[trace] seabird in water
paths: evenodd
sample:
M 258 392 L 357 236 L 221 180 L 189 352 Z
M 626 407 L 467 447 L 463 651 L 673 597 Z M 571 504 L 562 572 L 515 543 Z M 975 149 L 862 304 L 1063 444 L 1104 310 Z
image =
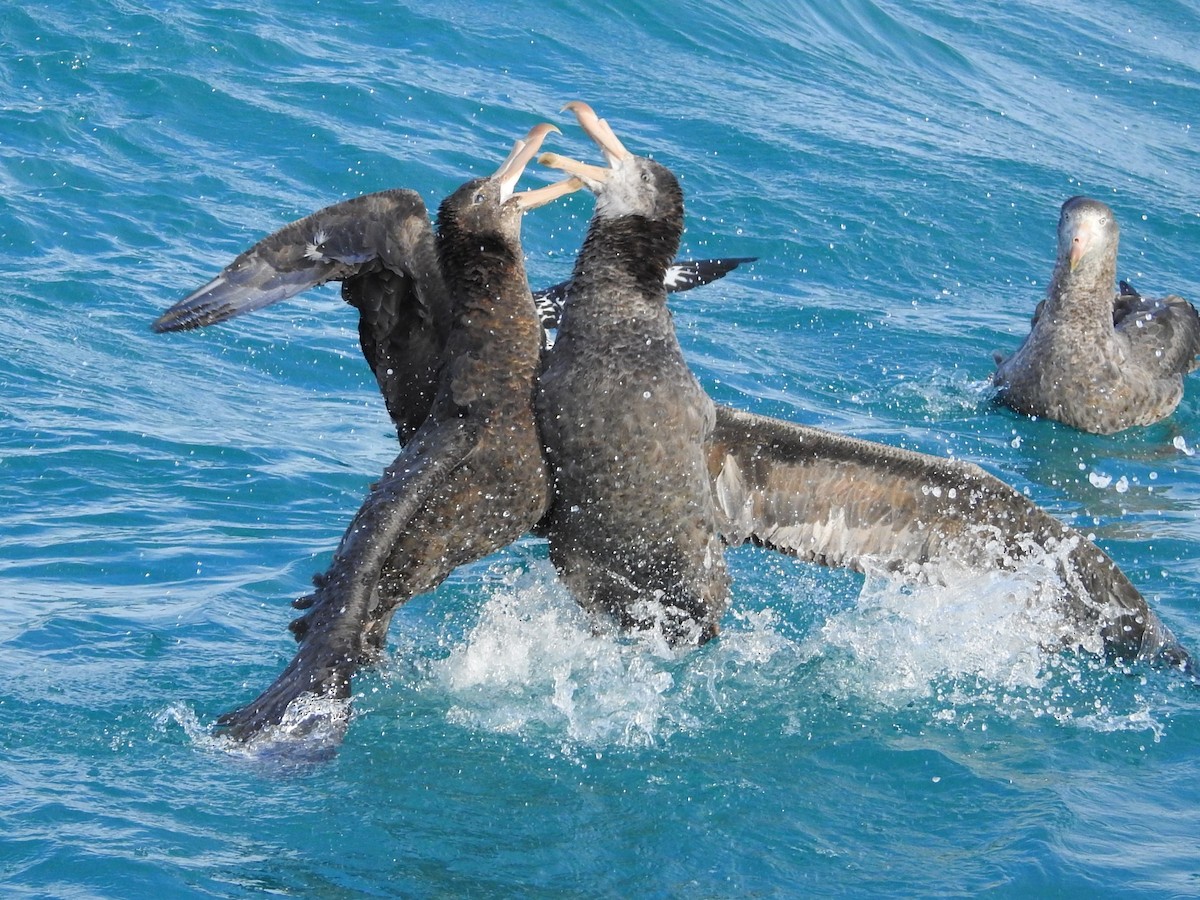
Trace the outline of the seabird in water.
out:
M 683 194 L 674 175 L 659 163 L 630 153 L 585 103 L 568 104 L 608 160 L 609 167 L 594 166 L 547 153 L 539 161 L 578 177 L 596 196 L 595 212 L 576 263 L 555 344 L 549 352 L 538 395 L 538 419 L 554 479 L 554 501 L 539 530 L 549 539 L 551 560 L 578 601 L 586 608 L 613 614 L 625 628 L 659 624 L 670 643 L 698 643 L 712 638 L 728 602 L 728 580 L 704 449 L 715 423 L 714 405 L 684 361 L 667 304 L 664 276 L 678 248 L 683 229 Z
M 1053 419 L 1085 431 L 1108 435 L 1134 426 L 1151 424 L 1171 414 L 1183 396 L 1183 375 L 1196 368 L 1200 345 L 1200 317 L 1190 303 L 1174 294 L 1161 299 L 1144 298 L 1122 281 L 1120 293 L 1115 293 L 1119 228 L 1112 210 L 1104 202 L 1075 196 L 1062 205 L 1058 228 L 1057 258 L 1046 296 L 1035 311 L 1029 335 L 1011 357 L 996 356 L 997 368 L 993 376 L 997 401 L 1025 414 Z
M 571 179 L 535 191 L 513 194 L 519 176 L 553 126 L 538 125 L 520 142 L 493 176 L 467 182 L 440 204 L 435 257 L 451 304 L 442 365 L 430 414 L 371 491 L 345 533 L 327 572 L 315 580 L 316 591 L 295 604 L 309 610 L 290 626 L 301 644 L 295 657 L 273 684 L 251 703 L 220 718 L 218 724 L 233 737 L 244 740 L 281 721 L 289 704 L 301 695 L 349 697 L 351 675 L 383 649 L 392 612 L 403 602 L 438 585 L 455 567 L 478 559 L 518 539 L 539 521 L 549 502 L 549 479 L 535 422 L 534 389 L 541 362 L 540 322 L 527 282 L 520 239 L 522 213 L 580 187 Z M 373 243 L 382 239 L 384 225 L 360 218 L 343 230 L 327 229 L 319 243 L 344 258 L 361 258 L 364 235 Z M 394 250 L 412 236 L 373 244 Z M 304 230 L 291 233 L 308 241 Z
M 669 169 L 631 154 L 586 103 L 569 106 L 608 160 L 607 171 L 548 153 L 539 160 L 576 176 L 596 195 L 596 210 L 579 258 L 558 336 L 541 380 L 537 412 L 555 480 L 552 505 L 541 527 L 550 540 L 552 558 L 583 605 L 612 613 L 624 625 L 660 624 L 668 642 L 698 644 L 714 634 L 729 597 L 722 545 L 757 544 L 826 566 L 875 567 L 934 580 L 948 564 L 1002 570 L 1044 552 L 1060 579 L 1056 602 L 1067 626 L 1063 645 L 1103 650 L 1115 660 L 1142 659 L 1196 671 L 1192 659 L 1112 560 L 1087 538 L 1045 513 L 1021 494 L 975 465 L 911 452 L 713 405 L 685 367 L 660 285 L 683 228 L 682 194 Z

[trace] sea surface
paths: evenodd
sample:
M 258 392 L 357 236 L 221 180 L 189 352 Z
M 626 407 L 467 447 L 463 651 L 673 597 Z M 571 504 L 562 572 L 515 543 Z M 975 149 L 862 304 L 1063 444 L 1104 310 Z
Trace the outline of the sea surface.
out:
M 149 322 L 263 235 L 322 206 L 381 188 L 412 187 L 433 207 L 467 177 L 493 172 L 513 140 L 544 119 L 563 128 L 546 146 L 569 155 L 597 157 L 562 104 L 587 99 L 631 148 L 671 166 L 688 194 L 684 255 L 759 257 L 718 283 L 672 299 L 681 344 L 704 386 L 724 404 L 981 465 L 1091 535 L 1115 558 L 1185 645 L 1200 649 L 1200 376 L 1172 418 L 1110 438 L 998 411 L 987 400 L 993 350 L 1015 350 L 1051 272 L 1059 204 L 1081 192 L 1111 204 L 1122 226 L 1121 274 L 1145 293 L 1200 297 L 1200 5 L 1194 0 L 1128 0 L 1067 6 L 1038 0 L 802 0 L 450 2 L 17 0 L 0 11 L 0 892 L 7 897 L 1125 897 L 1200 897 L 1200 691 L 1175 673 L 1041 652 L 1025 612 L 1030 576 L 963 572 L 939 588 L 816 568 L 756 548 L 733 551 L 734 601 L 717 642 L 683 655 L 597 631 L 554 578 L 544 543 L 532 538 L 468 567 L 396 614 L 385 664 L 362 677 L 343 745 L 276 753 L 233 746 L 212 732 L 215 716 L 254 697 L 292 657 L 289 600 L 305 593 L 397 442 L 356 344 L 356 319 L 333 285 L 203 332 L 156 336 Z M 579 194 L 526 218 L 524 244 L 534 286 L 567 278 L 592 208 Z

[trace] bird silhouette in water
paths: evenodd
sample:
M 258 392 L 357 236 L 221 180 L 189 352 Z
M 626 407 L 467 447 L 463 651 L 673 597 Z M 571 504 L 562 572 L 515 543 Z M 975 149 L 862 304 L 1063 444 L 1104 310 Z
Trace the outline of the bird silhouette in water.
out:
M 1115 293 L 1119 228 L 1112 210 L 1104 202 L 1075 196 L 1062 205 L 1057 234 L 1057 258 L 1045 299 L 1036 308 L 1027 337 L 1012 356 L 995 355 L 997 367 L 993 377 L 997 401 L 1023 414 L 1053 419 L 1090 433 L 1111 434 L 1135 426 L 1152 424 L 1172 414 L 1184 394 L 1183 376 L 1195 368 L 1200 350 L 1200 317 L 1190 303 L 1174 294 L 1161 299 L 1144 298 L 1124 281 Z
M 699 644 L 715 635 L 730 594 L 723 546 L 750 542 L 826 566 L 873 567 L 936 581 L 948 565 L 1003 570 L 1036 553 L 1045 554 L 1060 580 L 1054 602 L 1064 622 L 1062 644 L 1106 653 L 1117 660 L 1145 659 L 1195 671 L 1191 658 L 1111 559 L 1082 535 L 1048 515 L 1020 493 L 977 467 L 717 406 L 700 388 L 679 350 L 661 278 L 673 257 L 683 230 L 683 197 L 676 178 L 663 164 L 633 155 L 587 104 L 574 102 L 569 107 L 607 160 L 607 167 L 592 166 L 554 154 L 543 154 L 539 161 L 578 177 L 595 196 L 595 212 L 576 265 L 558 334 L 541 378 L 536 409 L 554 479 L 554 497 L 541 529 L 549 539 L 552 560 L 583 606 L 612 614 L 625 627 L 655 627 L 673 645 Z

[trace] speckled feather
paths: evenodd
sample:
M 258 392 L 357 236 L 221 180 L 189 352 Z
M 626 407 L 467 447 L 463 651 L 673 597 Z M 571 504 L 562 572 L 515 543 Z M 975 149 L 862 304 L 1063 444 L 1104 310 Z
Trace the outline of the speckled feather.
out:
M 1057 572 L 1060 585 L 1054 596 L 1064 624 L 1062 644 L 1125 659 L 1141 659 L 1194 671 L 1195 663 L 1111 559 L 1092 543 L 977 466 L 889 447 L 712 405 L 687 369 L 646 261 L 670 258 L 665 236 L 677 233 L 675 218 L 667 216 L 650 239 L 651 224 L 640 217 L 605 218 L 598 203 L 556 346 L 542 381 L 537 412 L 556 475 L 555 500 L 547 520 L 552 556 L 578 595 L 636 625 L 636 593 L 667 598 L 696 621 L 691 631 L 679 617 L 667 635 L 677 641 L 715 634 L 726 602 L 728 583 L 721 545 L 705 541 L 718 533 L 727 544 L 753 543 L 824 565 L 885 569 L 936 582 L 949 566 L 1008 569 L 1036 552 Z M 603 124 L 585 107 L 580 121 L 604 149 Z M 710 482 L 697 488 L 694 463 L 696 449 L 703 452 Z M 627 188 L 638 181 L 613 175 L 599 187 L 600 197 L 612 181 Z M 655 568 L 664 554 L 674 554 L 677 568 Z
M 219 275 L 172 306 L 152 324 L 157 332 L 180 331 L 209 326 L 288 298 L 317 285 L 340 280 L 343 299 L 357 310 L 360 348 L 375 377 L 401 444 L 407 443 L 428 415 L 438 384 L 452 312 L 444 267 L 438 261 L 434 235 L 422 198 L 412 190 L 395 189 L 360 196 L 320 210 L 269 235 L 238 256 Z M 737 258 L 676 261 L 664 275 L 667 291 L 684 291 L 711 282 L 753 258 Z M 556 329 L 570 281 L 534 293 L 544 329 Z
M 715 495 L 723 518 L 722 534 L 731 545 L 752 542 L 822 565 L 864 569 L 869 565 L 936 583 L 947 565 L 987 569 L 1011 568 L 1034 551 L 1049 550 L 1061 581 L 1059 610 L 1070 629 L 1062 636 L 1064 645 L 1098 651 L 1093 635 L 1100 637 L 1106 654 L 1129 661 L 1136 658 L 1191 669 L 1195 663 L 1116 564 L 1094 543 L 1037 507 L 1028 498 L 978 467 L 717 406 L 717 425 L 708 451 Z
M 554 501 L 542 527 L 550 542 L 551 559 L 583 606 L 614 615 L 622 625 L 644 627 L 659 622 L 670 643 L 693 643 L 711 638 L 728 603 L 728 581 L 702 447 L 714 423 L 713 405 L 686 364 L 666 304 L 663 276 L 678 246 L 683 226 L 682 194 L 672 173 L 657 163 L 633 157 L 599 189 L 597 211 L 576 263 L 568 303 L 542 379 L 538 402 L 539 421 L 555 475 Z M 640 187 L 641 214 L 605 215 L 601 211 L 605 195 L 621 179 Z

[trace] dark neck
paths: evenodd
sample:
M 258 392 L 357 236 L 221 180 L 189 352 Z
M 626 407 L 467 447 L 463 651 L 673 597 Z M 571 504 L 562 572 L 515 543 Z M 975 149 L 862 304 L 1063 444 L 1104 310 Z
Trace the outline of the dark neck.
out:
M 515 247 L 498 233 L 463 234 L 452 228 L 444 228 L 438 232 L 437 247 L 439 263 L 447 285 L 453 294 L 476 294 L 487 291 L 491 282 L 498 277 L 504 277 L 510 270 L 523 267 L 519 245 Z
M 665 303 L 664 278 L 667 270 L 678 252 L 681 230 L 672 223 L 647 219 L 640 216 L 624 216 L 616 219 L 594 219 L 591 225 L 575 267 L 574 278 L 581 282 L 607 282 L 635 288 L 640 295 L 648 297 L 662 294 Z
M 520 245 L 513 245 L 494 233 L 478 235 L 444 235 L 439 238 L 441 264 L 454 305 L 454 325 L 447 347 L 448 358 L 467 356 L 478 383 L 517 385 L 531 379 L 538 365 L 541 340 L 540 322 L 528 286 Z M 494 400 L 503 400 L 505 396 L 488 390 Z

